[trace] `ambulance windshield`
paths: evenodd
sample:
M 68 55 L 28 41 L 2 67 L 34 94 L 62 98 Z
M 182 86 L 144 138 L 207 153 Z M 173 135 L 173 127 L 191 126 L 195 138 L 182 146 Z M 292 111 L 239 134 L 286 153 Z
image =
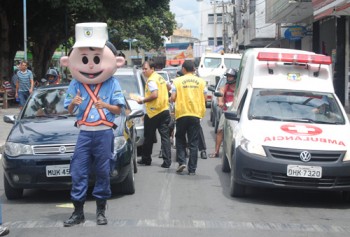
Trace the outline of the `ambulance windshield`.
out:
M 249 119 L 255 119 L 285 121 L 316 123 L 331 124 L 345 124 L 345 120 L 340 108 L 333 94 L 329 93 L 312 92 L 271 89 L 255 89 L 253 93 L 249 109 L 249 113 L 248 115 Z

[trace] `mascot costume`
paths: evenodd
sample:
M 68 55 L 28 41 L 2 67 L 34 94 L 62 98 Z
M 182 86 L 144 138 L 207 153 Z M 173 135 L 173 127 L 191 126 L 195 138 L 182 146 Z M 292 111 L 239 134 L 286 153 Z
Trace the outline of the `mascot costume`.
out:
M 75 25 L 75 31 L 76 41 L 68 56 L 64 56 L 60 60 L 61 65 L 69 68 L 72 75 L 73 79 L 70 83 L 64 105 L 72 115 L 76 113 L 77 119 L 76 125 L 80 130 L 73 157 L 72 158 L 70 168 L 72 180 L 71 199 L 74 206 L 74 211 L 70 218 L 64 222 L 64 226 L 68 227 L 82 223 L 85 221 L 83 208 L 87 193 L 90 170 L 93 169 L 96 176 L 95 184 L 92 194 L 96 201 L 97 210 L 96 213 L 96 220 L 98 225 L 107 225 L 107 220 L 105 216 L 106 202 L 111 195 L 110 184 L 110 160 L 112 159 L 113 151 L 114 137 L 112 129 L 116 126 L 113 122 L 115 118 L 115 114 L 119 114 L 125 105 L 125 101 L 118 82 L 113 76 L 117 69 L 125 64 L 125 58 L 117 56 L 118 53 L 114 46 L 108 40 L 107 23 L 80 23 Z

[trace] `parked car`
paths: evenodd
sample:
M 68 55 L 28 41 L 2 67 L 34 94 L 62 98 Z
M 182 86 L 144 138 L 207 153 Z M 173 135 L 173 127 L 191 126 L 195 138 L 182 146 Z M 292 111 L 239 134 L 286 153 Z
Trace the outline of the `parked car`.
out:
M 145 80 L 141 70 L 135 66 L 133 67 L 119 68 L 114 75 L 115 75 L 123 91 L 123 93 L 129 104 L 132 110 L 142 110 L 146 113 L 145 104 L 139 104 L 130 97 L 137 96 L 144 97 Z M 142 147 L 144 140 L 144 116 L 134 119 L 136 130 L 136 136 L 137 154 L 138 156 L 142 154 Z
M 217 93 L 220 92 L 220 88 L 224 86 L 225 85 L 227 80 L 226 77 L 227 76 L 222 75 L 217 85 L 215 86 L 209 86 L 208 89 L 209 91 L 213 92 L 213 99 L 211 100 L 210 111 L 210 117 L 211 125 L 215 128 L 214 130 L 216 134 L 217 132 L 217 131 L 221 115 L 222 115 L 222 109 L 218 106 L 217 101 L 218 103 Z
M 178 71 L 182 70 L 181 69 L 181 66 L 177 67 L 168 66 L 170 67 L 166 67 L 161 70 L 163 71 L 167 71 L 169 74 L 170 80 L 174 80 L 177 76 Z
M 64 108 L 64 100 L 66 96 L 67 84 L 41 87 L 35 90 L 29 98 L 25 106 L 18 116 L 14 115 L 7 115 L 3 117 L 5 122 L 14 124 L 7 138 L 2 155 L 2 161 L 4 172 L 4 184 L 5 194 L 8 200 L 22 198 L 24 189 L 70 189 L 71 185 L 70 168 L 70 163 L 78 136 L 79 130 L 74 125 L 76 119 L 75 115 L 71 115 Z M 118 127 L 114 131 L 114 162 L 110 163 L 115 165 L 111 171 L 111 187 L 113 192 L 117 191 L 126 194 L 133 194 L 135 191 L 134 180 L 134 174 L 136 171 L 136 144 L 134 119 L 143 115 L 143 110 L 132 111 L 128 104 L 120 115 L 116 117 L 114 122 Z M 90 178 L 90 184 L 94 184 L 94 175 L 92 174 Z
M 165 79 L 167 83 L 172 83 L 172 80 L 174 79 L 170 79 L 170 77 L 168 71 L 155 71 Z

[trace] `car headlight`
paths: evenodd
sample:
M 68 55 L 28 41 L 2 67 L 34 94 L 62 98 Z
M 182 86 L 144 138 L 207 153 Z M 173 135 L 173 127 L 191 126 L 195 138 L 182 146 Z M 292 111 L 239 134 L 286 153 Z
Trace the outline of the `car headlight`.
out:
M 255 154 L 266 157 L 266 154 L 263 148 L 260 144 L 255 143 L 243 137 L 242 138 L 240 142 L 240 146 L 241 144 L 242 149 L 249 153 L 254 154 Z
M 115 154 L 126 145 L 126 141 L 127 142 L 124 136 L 118 136 L 114 138 L 114 154 Z
M 133 119 L 134 121 L 135 126 L 139 126 L 143 125 L 143 115 L 142 117 L 138 117 Z
M 33 154 L 33 151 L 31 146 L 29 145 L 19 143 L 7 142 L 5 144 L 5 150 L 4 148 L 5 154 L 7 154 L 9 156 L 17 156 L 21 155 L 28 154 L 28 155 Z
M 347 161 L 346 162 L 350 161 L 350 152 L 348 151 L 347 150 L 343 159 L 343 161 Z

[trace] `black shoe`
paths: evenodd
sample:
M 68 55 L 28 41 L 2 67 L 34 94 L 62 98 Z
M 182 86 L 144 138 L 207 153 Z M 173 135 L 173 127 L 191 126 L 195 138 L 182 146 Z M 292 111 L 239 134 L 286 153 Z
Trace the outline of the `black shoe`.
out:
M 204 150 L 202 151 L 201 151 L 200 155 L 202 159 L 207 159 L 207 155 L 205 150 Z
M 108 222 L 106 217 L 105 216 L 106 204 L 106 200 L 97 199 L 96 202 L 97 207 L 96 214 L 96 221 L 97 225 L 106 225 Z
M 169 165 L 164 162 L 163 162 L 161 166 L 163 168 L 170 168 L 170 165 Z
M 85 222 L 85 218 L 83 213 L 79 213 L 73 212 L 73 213 L 69 219 L 65 221 L 64 222 L 64 227 L 69 227 L 80 224 L 80 223 L 84 223 Z
M 9 234 L 10 231 L 9 231 L 8 227 L 0 226 L 0 236 L 4 236 L 8 234 Z
M 149 166 L 151 165 L 151 162 L 145 162 L 145 161 L 141 159 L 137 161 L 137 163 L 142 165 Z

